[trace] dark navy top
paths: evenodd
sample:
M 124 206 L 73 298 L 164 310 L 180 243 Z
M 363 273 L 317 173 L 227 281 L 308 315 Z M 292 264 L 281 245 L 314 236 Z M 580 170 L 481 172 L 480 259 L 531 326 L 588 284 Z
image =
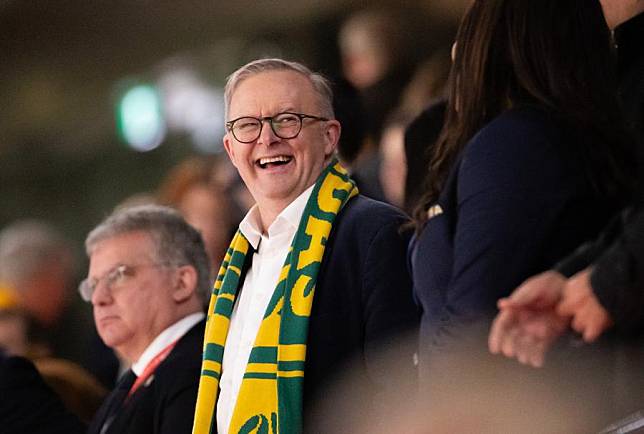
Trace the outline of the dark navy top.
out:
M 485 337 L 499 298 L 508 295 L 527 278 L 550 267 L 584 241 L 596 235 L 617 207 L 602 200 L 588 185 L 575 158 L 565 145 L 567 140 L 576 140 L 546 111 L 532 107 L 521 107 L 504 112 L 479 131 L 466 145 L 451 172 L 433 214 L 410 249 L 415 298 L 423 309 L 420 338 L 421 362 L 438 349 L 465 339 L 465 332 L 475 328 L 485 332 L 477 335 L 477 341 L 483 349 L 486 344 Z

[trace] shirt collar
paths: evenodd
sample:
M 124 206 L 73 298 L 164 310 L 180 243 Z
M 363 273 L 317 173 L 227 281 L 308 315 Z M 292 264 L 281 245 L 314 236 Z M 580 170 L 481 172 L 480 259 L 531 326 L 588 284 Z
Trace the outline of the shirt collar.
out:
M 145 368 L 151 360 L 165 348 L 185 335 L 191 328 L 205 317 L 204 312 L 196 312 L 185 317 L 167 328 L 159 334 L 145 350 L 136 362 L 133 363 L 131 369 L 138 377 L 142 374 Z
M 278 215 L 275 220 L 268 228 L 268 236 L 270 237 L 287 230 L 296 231 L 309 198 L 312 193 L 314 184 L 302 193 L 282 211 Z M 249 211 L 240 224 L 239 228 L 242 233 L 247 239 L 255 251 L 257 251 L 263 234 L 261 228 L 261 221 L 258 207 L 256 203 Z

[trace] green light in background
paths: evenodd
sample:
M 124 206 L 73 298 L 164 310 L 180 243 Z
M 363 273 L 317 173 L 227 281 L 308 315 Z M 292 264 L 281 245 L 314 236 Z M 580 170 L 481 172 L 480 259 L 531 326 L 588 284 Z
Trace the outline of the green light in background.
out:
M 157 91 L 152 85 L 136 85 L 128 89 L 121 98 L 117 107 L 117 128 L 120 136 L 126 143 L 136 150 L 144 152 L 152 150 L 159 146 L 165 136 L 166 128 L 161 108 L 161 101 Z

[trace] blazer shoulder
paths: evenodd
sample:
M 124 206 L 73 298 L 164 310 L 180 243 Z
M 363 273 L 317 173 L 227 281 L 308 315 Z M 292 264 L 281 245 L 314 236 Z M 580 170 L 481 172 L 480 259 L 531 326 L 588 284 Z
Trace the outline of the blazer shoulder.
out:
M 166 360 L 158 367 L 158 376 L 169 384 L 173 384 L 177 382 L 182 383 L 186 381 L 191 382 L 191 378 L 196 371 L 197 377 L 201 366 L 201 358 L 205 323 L 204 319 L 192 327 L 177 343 L 175 347 Z
M 390 205 L 360 195 L 348 202 L 338 216 L 332 230 L 328 246 L 340 246 L 349 247 L 348 251 L 362 251 L 372 245 L 373 241 L 383 237 L 388 238 L 399 239 L 401 243 L 406 243 L 410 237 L 409 231 L 405 231 L 405 224 L 409 222 L 409 218 L 400 210 Z
M 507 174 L 511 180 L 533 177 L 545 170 L 549 176 L 557 178 L 565 175 L 565 167 L 572 164 L 566 160 L 566 154 L 562 146 L 564 138 L 564 128 L 556 119 L 554 114 L 537 107 L 526 106 L 508 110 L 495 118 L 485 126 L 468 142 L 463 151 L 459 172 L 461 181 L 471 182 L 476 189 L 487 179 L 501 179 Z
M 359 225 L 363 229 L 372 227 L 377 228 L 390 223 L 394 224 L 396 223 L 401 225 L 410 220 L 409 217 L 396 207 L 361 195 L 359 195 L 347 203 L 338 216 L 338 224 L 349 225 Z

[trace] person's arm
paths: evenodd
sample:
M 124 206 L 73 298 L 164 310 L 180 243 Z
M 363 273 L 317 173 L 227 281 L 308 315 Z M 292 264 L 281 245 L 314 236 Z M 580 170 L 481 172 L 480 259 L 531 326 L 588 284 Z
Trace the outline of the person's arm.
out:
M 564 276 L 569 278 L 589 266 L 600 257 L 623 232 L 624 228 L 624 223 L 629 215 L 628 210 L 617 214 L 596 239 L 592 241 L 585 243 L 579 247 L 571 254 L 556 264 L 553 269 Z
M 364 360 L 369 378 L 377 385 L 379 396 L 373 401 L 386 413 L 391 407 L 391 397 L 400 395 L 401 391 L 416 383 L 416 367 L 414 363 L 414 354 L 417 350 L 417 334 L 419 318 L 419 310 L 413 301 L 411 279 L 407 270 L 406 253 L 408 238 L 400 230 L 403 219 L 391 220 L 380 228 L 370 244 L 364 266 L 362 285 L 364 336 Z M 392 355 L 396 357 L 395 370 L 391 367 Z
M 609 312 L 617 330 L 622 333 L 640 333 L 644 328 L 644 208 L 640 208 L 631 214 L 624 224 L 622 232 L 609 247 L 597 260 L 590 275 L 590 284 L 596 297 L 604 308 Z
M 633 283 L 623 283 L 626 278 L 623 273 L 628 263 L 628 249 L 619 246 L 625 243 L 621 241 L 632 229 L 638 234 L 644 233 L 644 227 L 637 228 L 637 216 L 630 220 L 628 209 L 612 220 L 596 241 L 585 244 L 574 253 L 559 263 L 554 269 L 528 279 L 507 298 L 500 300 L 498 306 L 500 311 L 495 319 L 489 335 L 489 348 L 492 353 L 501 353 L 507 357 L 515 358 L 522 363 L 538 366 L 543 364 L 546 352 L 565 331 L 567 323 L 588 342 L 592 342 L 614 324 L 613 318 L 617 318 L 621 328 L 637 329 L 644 315 L 644 296 L 642 292 L 627 290 L 620 292 L 620 288 L 634 287 Z M 603 265 L 598 274 L 595 268 L 587 266 L 602 253 L 599 260 Z M 594 284 L 604 296 L 603 304 L 594 291 L 591 276 L 602 282 Z M 611 312 L 605 307 L 612 304 Z M 608 249 L 614 239 L 616 244 Z M 619 316 L 619 310 L 627 312 Z M 621 303 L 624 307 L 617 307 Z

